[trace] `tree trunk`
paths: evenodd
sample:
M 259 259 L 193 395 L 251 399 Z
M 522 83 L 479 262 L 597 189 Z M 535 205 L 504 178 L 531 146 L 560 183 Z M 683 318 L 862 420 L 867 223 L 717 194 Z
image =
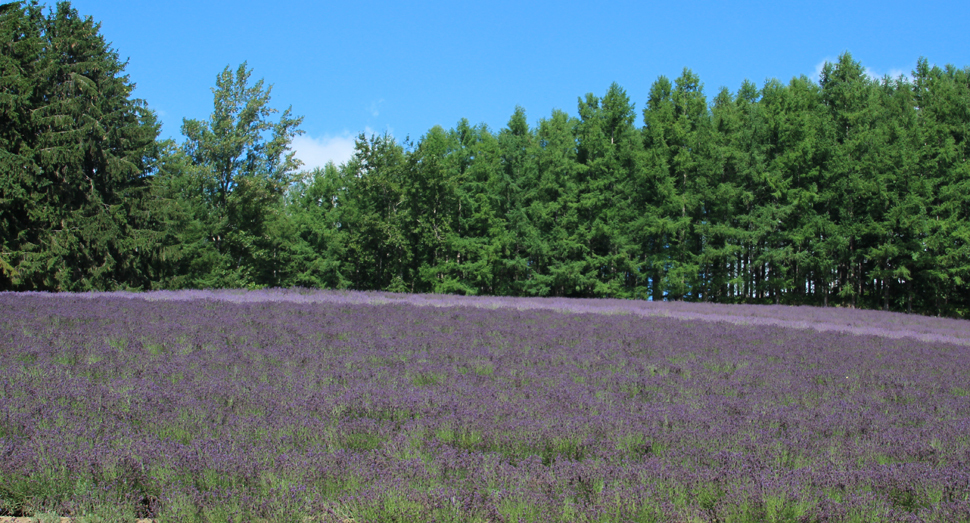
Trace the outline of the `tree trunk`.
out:
M 885 279 L 882 279 L 883 293 L 884 303 L 883 310 L 888 312 L 889 308 L 889 281 Z
M 912 313 L 913 289 L 913 280 L 909 279 L 906 284 L 907 286 L 907 312 Z

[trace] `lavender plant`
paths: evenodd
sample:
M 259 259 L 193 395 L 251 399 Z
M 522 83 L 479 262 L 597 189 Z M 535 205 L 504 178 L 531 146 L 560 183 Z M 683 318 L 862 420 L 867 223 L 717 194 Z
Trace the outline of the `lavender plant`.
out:
M 867 311 L 584 300 L 470 298 L 300 291 L 190 292 L 115 294 L 0 294 L 0 515 L 60 514 L 118 521 L 150 516 L 158 521 L 502 521 L 970 521 L 970 323 Z

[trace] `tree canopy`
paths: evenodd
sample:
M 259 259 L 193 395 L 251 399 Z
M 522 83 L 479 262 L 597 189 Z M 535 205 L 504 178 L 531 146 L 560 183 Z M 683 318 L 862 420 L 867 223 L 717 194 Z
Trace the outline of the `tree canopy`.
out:
M 83 18 L 66 2 L 61 2 L 45 17 L 36 3 L 5 4 L 0 10 L 0 69 L 2 128 L 0 134 L 0 223 L 3 288 L 21 289 L 82 290 L 144 286 L 146 279 L 139 259 L 151 257 L 154 246 L 150 220 L 143 205 L 149 170 L 155 155 L 158 124 L 143 102 L 129 97 L 134 86 L 123 73 L 125 65 L 99 34 L 99 27 L 91 18 Z
M 710 99 L 699 76 L 687 68 L 675 79 L 659 76 L 639 109 L 619 84 L 578 98 L 576 116 L 558 110 L 534 122 L 517 106 L 504 128 L 496 130 L 461 119 L 451 130 L 436 126 L 415 141 L 360 135 L 350 161 L 302 172 L 290 146 L 303 119 L 271 107 L 271 89 L 244 64 L 217 75 L 209 120 L 183 120 L 183 143 L 158 140 L 158 123 L 144 102 L 130 98 L 132 86 L 117 55 L 100 37 L 98 25 L 61 1 L 47 16 L 34 1 L 0 5 L 0 114 L 0 290 L 60 290 L 296 286 L 441 293 L 587 297 L 862 307 L 970 317 L 970 68 L 938 67 L 921 58 L 909 77 L 871 78 L 849 52 L 824 66 L 817 81 L 804 76 L 716 90 Z

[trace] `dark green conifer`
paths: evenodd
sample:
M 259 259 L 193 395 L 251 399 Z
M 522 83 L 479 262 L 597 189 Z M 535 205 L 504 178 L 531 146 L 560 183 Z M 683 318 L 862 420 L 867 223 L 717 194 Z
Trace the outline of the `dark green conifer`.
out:
M 4 225 L 4 251 L 5 287 L 17 289 L 77 290 L 141 287 L 147 283 L 137 260 L 152 248 L 152 234 L 142 228 L 145 222 L 141 205 L 147 186 L 147 170 L 154 152 L 158 127 L 153 115 L 141 101 L 130 98 L 133 85 L 123 73 L 125 66 L 99 33 L 99 26 L 90 18 L 83 18 L 66 2 L 59 3 L 45 19 L 35 3 L 7 5 L 2 14 L 3 27 L 9 38 L 3 45 L 5 96 L 3 113 L 15 123 L 3 136 L 3 200 L 17 200 L 10 216 L 16 230 Z

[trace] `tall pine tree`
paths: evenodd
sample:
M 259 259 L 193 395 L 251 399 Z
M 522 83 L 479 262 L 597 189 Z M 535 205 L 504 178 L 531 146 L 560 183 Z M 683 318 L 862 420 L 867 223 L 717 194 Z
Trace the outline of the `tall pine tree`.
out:
M 158 126 L 143 102 L 130 98 L 133 85 L 123 73 L 125 66 L 99 33 L 99 26 L 90 18 L 83 18 L 66 2 L 60 2 L 48 17 L 42 17 L 35 3 L 7 5 L 0 15 L 7 39 L 2 46 L 6 85 L 3 109 L 15 124 L 3 134 L 3 202 L 16 202 L 10 220 L 3 219 L 3 287 L 15 289 L 80 290 L 142 287 L 148 284 L 139 259 L 150 256 L 156 242 L 143 208 Z

